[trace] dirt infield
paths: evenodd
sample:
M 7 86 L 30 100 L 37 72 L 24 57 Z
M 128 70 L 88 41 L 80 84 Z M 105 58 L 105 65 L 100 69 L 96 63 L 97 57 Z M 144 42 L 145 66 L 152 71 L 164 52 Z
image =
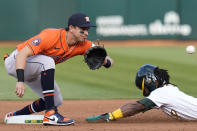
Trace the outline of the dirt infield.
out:
M 60 113 L 65 115 L 75 120 L 76 121 L 75 125 L 69 126 L 54 126 L 32 125 L 7 125 L 3 123 L 4 116 L 7 112 L 16 110 L 32 102 L 30 101 L 0 101 L 1 108 L 0 109 L 0 131 L 12 131 L 10 130 L 19 131 L 193 131 L 197 130 L 197 122 L 179 121 L 173 119 L 163 113 L 159 110 L 152 110 L 145 113 L 141 113 L 135 116 L 127 118 L 120 119 L 109 123 L 87 123 L 85 120 L 86 117 L 103 113 L 111 111 L 130 101 L 131 100 L 65 100 L 62 106 L 60 106 L 59 111 Z

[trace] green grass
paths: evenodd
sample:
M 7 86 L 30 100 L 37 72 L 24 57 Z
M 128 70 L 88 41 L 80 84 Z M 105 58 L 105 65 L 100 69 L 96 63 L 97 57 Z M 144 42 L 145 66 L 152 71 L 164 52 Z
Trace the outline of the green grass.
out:
M 169 47 L 107 47 L 108 53 L 114 60 L 114 67 L 110 69 L 106 69 L 102 67 L 101 69 L 93 71 L 88 69 L 87 65 L 84 62 L 82 56 L 78 56 L 68 60 L 65 62 L 56 66 L 56 73 L 55 78 L 61 90 L 64 99 L 124 99 L 143 98 L 141 91 L 136 88 L 134 81 L 136 73 L 139 67 L 144 64 L 152 64 L 157 65 L 161 68 L 168 69 L 171 77 L 171 82 L 179 86 L 182 91 L 190 95 L 197 97 L 197 54 L 185 54 L 185 47 L 175 46 L 171 46 Z M 13 78 L 7 74 L 4 67 L 3 60 L 0 60 L 1 64 L 0 65 L 1 68 L 0 73 L 0 81 L 1 85 L 0 100 L 16 100 L 20 99 L 14 93 L 16 79 Z M 24 100 L 38 98 L 27 86 Z M 1 46 L 0 51 L 2 57 L 4 52 L 10 52 L 14 49 L 13 47 L 7 48 L 9 47 L 3 48 Z

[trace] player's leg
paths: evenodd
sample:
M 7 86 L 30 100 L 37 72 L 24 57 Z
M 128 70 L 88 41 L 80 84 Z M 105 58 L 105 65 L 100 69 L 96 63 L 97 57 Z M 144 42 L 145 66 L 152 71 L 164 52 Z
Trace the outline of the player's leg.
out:
M 23 115 L 28 115 L 33 113 L 37 113 L 45 110 L 46 109 L 45 104 L 44 97 L 43 99 L 42 89 L 39 77 L 38 78 L 38 79 L 34 81 L 25 82 L 40 98 L 32 103 L 19 110 L 16 110 L 18 111 L 8 113 L 8 116 Z M 54 97 L 55 107 L 57 107 L 63 103 L 63 98 L 62 98 L 60 90 L 57 84 L 56 83 L 55 81 L 54 83 L 55 94 Z
M 46 110 L 50 110 L 50 109 L 54 108 L 54 81 L 55 65 L 54 60 L 50 57 L 42 55 L 37 55 L 29 57 L 28 57 L 26 61 L 26 66 L 24 72 L 24 76 L 25 81 L 35 81 L 40 74 L 41 74 L 41 80 L 42 94 L 44 94 L 44 98 L 45 102 Z M 14 65 L 15 65 L 17 50 L 15 50 L 5 61 L 5 66 L 8 73 L 16 78 L 16 69 Z
M 42 91 L 42 86 L 40 80 L 40 75 L 37 80 L 33 81 L 29 81 L 25 82 L 38 96 L 44 99 L 44 97 Z M 55 81 L 54 83 L 54 95 L 55 93 L 54 98 L 54 106 L 57 107 L 63 103 L 63 100 L 59 87 Z M 47 108 L 43 109 L 43 110 L 47 110 L 45 109 Z
M 38 96 L 44 96 L 45 105 L 45 109 L 48 110 L 55 109 L 54 102 L 54 79 L 55 65 L 54 60 L 50 57 L 42 55 L 37 55 L 29 57 L 28 57 L 26 61 L 26 65 L 24 73 L 25 83 L 31 85 L 29 85 L 32 89 L 37 88 L 36 93 L 40 95 Z
M 68 125 L 75 123 L 73 122 L 75 121 L 66 118 L 66 119 L 58 113 L 56 109 L 54 104 L 54 100 L 56 101 L 55 103 L 57 103 L 56 106 L 63 101 L 58 87 L 56 83 L 54 83 L 54 76 L 55 65 L 53 59 L 50 57 L 42 55 L 37 55 L 35 56 L 29 57 L 27 60 L 27 62 L 24 75 L 25 75 L 25 80 L 27 84 L 32 82 L 36 80 L 37 80 L 40 82 L 36 82 L 37 84 L 41 86 L 36 86 L 36 84 L 34 83 L 31 83 L 35 86 L 41 88 L 37 88 L 36 91 L 37 94 L 41 94 L 38 96 L 42 96 L 45 95 L 44 97 L 45 105 L 47 112 L 44 114 L 48 116 L 53 116 L 54 114 L 57 118 L 59 120 L 51 124 Z M 14 53 L 13 53 L 6 59 L 5 64 L 6 69 L 9 75 L 16 77 L 16 70 L 14 64 L 15 66 L 15 56 L 17 52 L 16 50 Z M 40 81 L 40 78 L 38 78 L 40 75 L 41 72 L 41 78 L 42 84 Z M 45 73 L 50 74 L 46 76 L 45 77 Z M 56 93 L 55 97 L 54 95 L 54 90 Z M 52 78 L 50 78 L 48 77 L 51 77 L 52 74 Z M 50 81 L 47 80 L 51 79 L 50 80 Z M 53 81 L 51 80 L 52 79 L 53 79 Z M 50 84 L 53 83 L 55 84 Z M 50 109 L 53 108 L 55 109 Z M 50 124 L 52 123 L 47 123 Z M 54 87 L 55 85 L 55 89 Z
M 44 99 L 40 98 L 39 99 L 21 109 L 14 112 L 11 112 L 6 115 L 8 116 L 23 115 L 27 115 L 35 112 L 39 112 L 45 110 L 45 103 Z M 17 50 L 13 51 L 13 53 L 11 53 L 9 57 L 5 59 L 5 67 L 9 75 L 14 76 L 16 79 L 16 70 L 15 66 L 12 65 L 15 65 L 16 55 L 17 51 L 15 51 Z M 37 71 L 34 70 L 34 72 L 38 72 L 37 73 L 38 76 L 39 74 L 38 68 L 40 68 L 40 65 L 34 64 L 35 65 L 28 66 L 27 70 L 30 70 L 27 72 L 29 73 L 25 73 L 25 80 L 32 81 L 33 79 L 35 80 L 36 78 L 32 76 L 37 76 L 30 73 L 33 73 L 31 72 L 33 71 L 28 69 L 31 68 L 31 70 L 34 66 L 34 69 L 37 69 Z
M 69 125 L 74 123 L 74 120 L 69 119 L 64 117 L 57 112 L 57 106 L 62 103 L 63 100 L 58 86 L 57 85 L 54 81 L 55 65 L 54 60 L 50 57 L 42 55 L 39 55 L 31 59 L 28 59 L 27 63 L 35 63 L 39 63 L 41 67 L 39 68 L 41 73 L 40 77 L 40 81 L 37 82 L 37 85 L 34 89 L 36 89 L 37 93 L 43 96 L 45 103 L 46 110 L 44 120 L 43 118 L 43 123 L 46 125 L 50 124 L 53 125 Z M 26 70 L 28 67 L 32 68 L 28 70 L 30 70 L 35 67 L 28 66 L 28 64 L 26 66 Z M 38 87 L 42 87 L 40 88 L 38 90 Z M 27 80 L 30 81 L 31 79 Z M 31 85 L 28 86 L 32 87 Z M 37 86 L 39 85 L 40 83 L 40 86 Z M 29 64 L 31 65 L 33 64 Z M 38 79 L 38 76 L 37 77 Z M 35 87 L 35 84 L 34 85 Z
M 45 101 L 41 98 L 38 99 L 32 103 L 28 105 L 21 109 L 14 112 L 11 112 L 7 114 L 8 118 L 10 116 L 25 115 L 28 115 L 33 113 L 40 112 L 45 110 Z

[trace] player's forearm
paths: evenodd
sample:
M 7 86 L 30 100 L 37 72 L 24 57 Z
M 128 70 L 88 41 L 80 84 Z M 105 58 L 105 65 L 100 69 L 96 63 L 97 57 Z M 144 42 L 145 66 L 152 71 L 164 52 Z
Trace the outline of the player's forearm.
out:
M 108 113 L 109 115 L 109 119 L 112 120 L 118 119 L 124 117 L 132 116 L 142 111 L 143 109 L 144 111 L 144 105 L 141 104 L 137 102 L 131 102 L 129 103 L 124 105 L 118 109 L 110 113 Z
M 24 47 L 16 56 L 16 71 L 18 82 L 24 82 L 24 70 L 26 65 L 26 61 L 27 57 L 32 55 L 32 54 L 31 50 L 27 47 Z
M 27 56 L 21 53 L 18 53 L 16 56 L 16 69 L 25 69 L 26 61 Z
M 129 103 L 128 103 L 124 105 L 120 108 L 122 112 L 124 118 L 125 117 L 132 116 L 136 114 L 142 112 L 140 111 L 144 110 L 144 105 L 141 104 L 137 102 L 131 102 Z
M 16 71 L 18 82 L 24 82 L 24 71 L 26 63 L 26 58 L 27 58 L 24 54 L 18 53 L 16 57 Z
M 16 56 L 16 69 L 25 69 L 26 63 L 26 61 L 27 57 L 32 56 L 32 53 L 30 49 L 26 46 L 26 47 L 23 48 Z

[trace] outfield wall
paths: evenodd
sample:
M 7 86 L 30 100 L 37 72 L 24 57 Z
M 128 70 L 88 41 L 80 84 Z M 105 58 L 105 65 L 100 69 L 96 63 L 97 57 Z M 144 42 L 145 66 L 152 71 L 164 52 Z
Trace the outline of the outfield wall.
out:
M 15 1 L 11 0 L 1 0 L 0 3 L 1 8 L 0 9 L 1 13 L 0 15 L 1 19 L 0 26 L 0 40 L 24 40 L 38 33 L 45 28 L 64 28 L 67 24 L 68 17 L 73 13 L 78 12 L 83 12 L 89 15 L 91 19 L 92 23 L 96 24 L 98 28 L 90 30 L 90 34 L 89 38 L 93 40 L 97 39 L 108 40 L 148 39 L 172 39 L 197 40 L 197 18 L 195 13 L 197 10 L 195 6 L 197 5 L 197 0 L 98 0 L 100 1 L 92 0 L 19 0 Z

